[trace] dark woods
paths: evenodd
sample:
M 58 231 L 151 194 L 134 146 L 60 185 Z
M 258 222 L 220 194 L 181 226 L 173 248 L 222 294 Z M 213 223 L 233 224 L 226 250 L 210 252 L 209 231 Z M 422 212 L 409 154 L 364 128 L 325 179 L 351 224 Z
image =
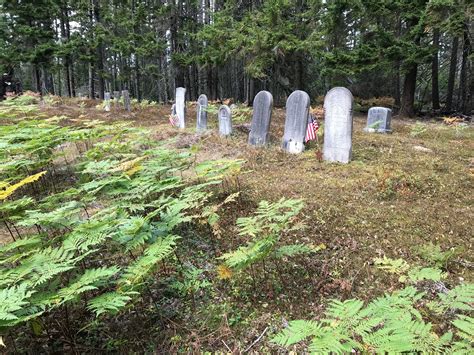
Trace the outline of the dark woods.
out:
M 200 93 L 206 93 L 210 99 L 232 98 L 238 101 L 251 102 L 258 91 L 264 89 L 272 92 L 277 103 L 283 103 L 286 96 L 296 89 L 306 90 L 314 98 L 323 95 L 331 87 L 341 85 L 347 87 L 359 98 L 390 97 L 402 115 L 412 116 L 421 111 L 462 112 L 469 115 L 473 108 L 472 21 L 473 6 L 466 0 L 401 0 L 391 1 L 369 0 L 275 0 L 263 1 L 185 0 L 181 1 L 157 0 L 2 0 L 1 5 L 0 36 L 0 69 L 6 73 L 14 72 L 24 89 L 64 96 L 86 95 L 93 98 L 103 98 L 104 91 L 128 89 L 135 98 L 165 102 L 173 99 L 175 86 L 187 87 L 188 100 L 196 100 Z

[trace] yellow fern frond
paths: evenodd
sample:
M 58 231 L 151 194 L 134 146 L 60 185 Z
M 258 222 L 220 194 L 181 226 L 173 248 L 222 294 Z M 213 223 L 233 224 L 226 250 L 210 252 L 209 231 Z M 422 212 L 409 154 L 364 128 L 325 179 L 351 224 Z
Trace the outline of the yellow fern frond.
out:
M 222 280 L 229 279 L 232 277 L 232 270 L 227 266 L 223 264 L 217 267 L 218 278 Z
M 38 180 L 44 175 L 48 172 L 46 171 L 42 171 L 42 172 L 29 176 L 25 178 L 19 182 L 13 185 L 7 186 L 4 190 L 0 192 L 0 200 L 4 200 L 14 193 L 16 190 L 25 185 L 33 182 Z

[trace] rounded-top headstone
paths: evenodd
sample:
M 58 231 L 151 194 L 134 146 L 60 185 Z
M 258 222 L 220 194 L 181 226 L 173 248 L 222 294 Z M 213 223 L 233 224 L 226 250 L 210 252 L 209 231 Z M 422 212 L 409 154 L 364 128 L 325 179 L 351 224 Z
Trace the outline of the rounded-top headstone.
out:
M 219 134 L 222 136 L 229 136 L 232 132 L 232 114 L 230 108 L 226 105 L 222 105 L 219 109 L 218 115 L 219 129 Z
M 206 95 L 202 94 L 198 97 L 197 104 L 197 118 L 196 129 L 198 132 L 207 130 L 207 117 L 208 99 Z
M 310 100 L 309 96 L 305 91 L 297 90 L 292 93 L 287 100 L 286 107 L 286 116 L 282 148 L 286 151 L 295 154 L 300 153 L 304 151 L 304 142 L 309 114 Z
M 324 101 L 324 115 L 325 119 L 324 130 L 324 137 L 323 156 L 324 160 L 334 162 L 348 163 L 351 159 L 352 153 L 352 135 L 353 113 L 353 97 L 350 91 L 343 87 L 335 87 L 326 94 Z
M 391 133 L 391 124 L 392 110 L 388 108 L 382 107 L 373 107 L 369 109 L 368 113 L 367 122 L 367 126 L 363 129 L 367 132 Z
M 186 89 L 181 87 L 177 87 L 179 88 L 176 88 L 175 100 L 176 108 L 176 114 L 178 117 L 178 127 L 182 129 L 186 128 L 185 127 L 186 105 L 186 100 L 185 96 L 186 92 Z
M 256 146 L 262 146 L 267 144 L 269 140 L 269 130 L 271 122 L 273 102 L 273 97 L 271 93 L 267 91 L 260 91 L 255 97 L 253 103 L 253 116 L 251 125 L 251 129 L 249 135 L 249 144 Z
M 111 96 L 110 92 L 105 92 L 104 95 L 104 110 L 108 112 L 109 110 L 110 112 L 110 104 Z

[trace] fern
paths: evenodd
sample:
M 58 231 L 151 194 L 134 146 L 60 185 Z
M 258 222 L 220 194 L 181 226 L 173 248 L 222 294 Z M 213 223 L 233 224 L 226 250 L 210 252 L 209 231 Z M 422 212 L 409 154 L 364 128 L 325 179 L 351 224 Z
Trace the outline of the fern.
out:
M 167 257 L 173 252 L 176 242 L 180 237 L 172 235 L 164 238 L 160 238 L 146 249 L 143 256 L 138 259 L 127 268 L 124 273 L 118 281 L 119 285 L 133 288 L 136 285 L 143 281 L 146 276 L 148 276 L 155 267 L 157 263 Z
M 374 261 L 375 265 L 380 269 L 394 274 L 400 274 L 404 273 L 408 270 L 410 266 L 409 265 L 405 260 L 401 259 L 394 259 L 388 258 L 385 256 L 382 258 L 375 258 Z
M 116 266 L 110 267 L 104 267 L 93 269 L 87 269 L 77 280 L 66 287 L 59 290 L 58 294 L 59 301 L 56 305 L 60 305 L 64 303 L 72 300 L 77 297 L 84 292 L 97 289 L 97 287 L 116 274 L 121 270 Z
M 88 309 L 92 311 L 98 316 L 104 313 L 115 313 L 119 311 L 127 305 L 127 303 L 133 298 L 130 296 L 138 294 L 138 292 L 127 292 L 123 293 L 115 292 L 108 292 L 94 298 L 88 302 Z
M 462 284 L 447 292 L 438 294 L 441 301 L 440 304 L 445 310 L 450 309 L 456 309 L 466 311 L 472 311 L 474 308 L 473 306 L 474 302 L 474 284 Z

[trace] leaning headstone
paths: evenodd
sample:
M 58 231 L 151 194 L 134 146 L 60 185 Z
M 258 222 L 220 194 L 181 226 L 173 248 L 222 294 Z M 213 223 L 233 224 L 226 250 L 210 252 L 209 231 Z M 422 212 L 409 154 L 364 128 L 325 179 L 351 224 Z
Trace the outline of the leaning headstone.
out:
M 273 98 L 271 93 L 267 91 L 260 91 L 255 97 L 253 103 L 253 115 L 250 132 L 249 136 L 248 143 L 255 146 L 262 146 L 267 144 L 269 140 L 269 131 L 271 120 L 272 114 Z
M 110 103 L 111 97 L 110 92 L 105 92 L 104 95 L 104 110 L 108 112 L 109 110 L 110 112 Z
M 206 95 L 202 94 L 203 95 L 200 95 L 197 101 L 197 118 L 196 129 L 198 132 L 207 130 L 207 116 L 208 100 Z
M 122 90 L 122 93 L 124 105 L 125 110 L 129 111 L 130 113 L 131 109 L 131 104 L 129 92 L 128 90 Z
M 176 88 L 175 100 L 176 108 L 176 114 L 178 118 L 178 127 L 182 129 L 186 128 L 185 127 L 186 104 L 185 93 L 186 95 L 186 89 L 181 87 L 177 87 L 179 88 Z
M 218 115 L 219 129 L 219 134 L 222 136 L 227 136 L 231 134 L 232 132 L 232 116 L 230 108 L 226 105 L 222 105 L 219 109 Z
M 310 102 L 309 96 L 305 91 L 296 90 L 289 97 L 286 104 L 286 115 L 284 132 L 282 148 L 287 152 L 295 154 L 300 153 L 304 151 L 304 141 L 306 133 L 309 112 Z
M 353 104 L 353 97 L 350 91 L 343 87 L 335 87 L 326 94 L 324 101 L 324 116 L 325 118 L 324 133 L 323 157 L 325 161 L 347 163 L 351 160 L 352 152 Z
M 388 108 L 382 107 L 371 107 L 368 112 L 367 125 L 364 130 L 367 132 L 391 133 L 391 124 L 392 110 Z

